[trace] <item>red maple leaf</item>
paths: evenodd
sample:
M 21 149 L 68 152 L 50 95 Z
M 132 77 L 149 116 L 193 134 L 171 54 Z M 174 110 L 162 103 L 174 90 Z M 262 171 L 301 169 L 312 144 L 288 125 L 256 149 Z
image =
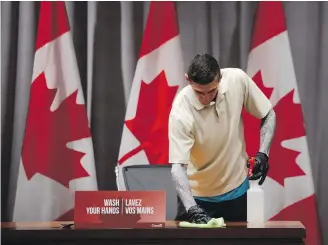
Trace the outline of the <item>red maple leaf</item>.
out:
M 301 105 L 293 103 L 293 97 L 294 91 L 291 91 L 281 99 L 279 101 L 274 108 L 276 115 L 276 130 L 271 147 L 270 154 L 270 169 L 267 176 L 269 176 L 283 186 L 284 186 L 284 179 L 290 177 L 305 175 L 305 174 L 297 164 L 296 159 L 300 152 L 285 148 L 281 145 L 282 141 L 300 137 L 305 135 L 305 131 L 303 121 Z M 250 114 L 243 112 L 243 118 L 245 126 L 245 132 L 246 148 L 248 155 L 252 156 L 259 150 L 260 138 L 259 134 L 260 126 L 260 120 L 253 117 Z M 264 87 L 261 74 L 259 71 L 253 79 L 266 96 L 270 98 L 272 90 Z
M 57 91 L 57 89 L 48 89 L 46 83 L 46 78 L 43 72 L 32 82 L 29 109 L 26 124 L 25 134 L 22 152 L 22 162 L 28 179 L 31 179 L 37 172 L 54 180 L 68 188 L 70 180 L 89 176 L 88 172 L 81 165 L 80 160 L 85 154 L 68 148 L 66 143 L 88 137 L 90 137 L 90 133 L 84 105 L 80 105 L 76 104 L 77 90 L 60 103 L 59 108 L 52 112 L 50 108 Z
M 140 142 L 139 146 L 126 154 L 119 160 L 119 164 L 121 164 L 128 159 L 142 150 L 144 150 L 149 162 L 152 164 L 168 164 L 168 119 L 172 104 L 172 102 L 178 89 L 178 86 L 168 86 L 167 79 L 163 70 L 155 79 L 148 84 L 142 81 L 140 89 L 139 99 L 135 118 L 124 122 L 129 129 Z

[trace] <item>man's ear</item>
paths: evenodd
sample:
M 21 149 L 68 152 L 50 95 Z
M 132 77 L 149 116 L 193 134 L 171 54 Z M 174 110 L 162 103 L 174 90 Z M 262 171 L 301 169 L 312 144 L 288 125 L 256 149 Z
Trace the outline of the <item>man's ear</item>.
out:
M 190 83 L 191 82 L 187 74 L 185 74 L 185 78 L 190 85 Z

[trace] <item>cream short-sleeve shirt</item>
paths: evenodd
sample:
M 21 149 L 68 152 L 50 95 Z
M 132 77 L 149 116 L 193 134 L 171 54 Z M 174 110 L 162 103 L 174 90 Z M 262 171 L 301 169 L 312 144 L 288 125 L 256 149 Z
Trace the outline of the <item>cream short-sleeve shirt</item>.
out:
M 188 164 L 187 173 L 191 190 L 194 196 L 210 197 L 223 194 L 232 190 L 241 185 L 247 176 L 247 168 L 246 166 L 247 156 L 245 144 L 243 123 L 241 114 L 244 107 L 250 114 L 259 119 L 265 117 L 272 107 L 271 103 L 248 75 L 240 69 L 234 68 L 221 69 L 222 74 L 222 78 L 219 84 L 219 91 L 216 100 L 205 106 L 200 103 L 190 85 L 187 86 L 180 91 L 175 98 L 172 107 L 169 118 L 169 163 L 175 163 Z

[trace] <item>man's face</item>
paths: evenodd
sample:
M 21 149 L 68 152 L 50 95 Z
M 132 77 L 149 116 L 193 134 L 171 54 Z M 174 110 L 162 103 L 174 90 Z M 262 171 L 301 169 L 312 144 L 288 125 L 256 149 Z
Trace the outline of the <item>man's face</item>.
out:
M 218 88 L 219 82 L 217 78 L 212 81 L 211 83 L 204 85 L 198 84 L 192 81 L 186 76 L 186 78 L 189 82 L 192 88 L 195 92 L 197 97 L 201 104 L 206 105 L 208 105 L 215 97 L 218 91 Z

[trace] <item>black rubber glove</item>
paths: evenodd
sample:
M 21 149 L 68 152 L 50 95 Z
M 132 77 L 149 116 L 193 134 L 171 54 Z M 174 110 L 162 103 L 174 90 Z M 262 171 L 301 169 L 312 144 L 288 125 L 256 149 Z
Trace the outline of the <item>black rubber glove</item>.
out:
M 257 184 L 261 185 L 263 184 L 266 178 L 268 170 L 269 170 L 268 157 L 265 153 L 259 152 L 258 152 L 255 157 L 255 163 L 252 171 L 252 175 L 249 178 L 249 180 L 255 180 L 260 179 L 259 183 Z M 247 165 L 248 169 L 250 166 L 250 165 L 248 162 Z
M 204 210 L 197 205 L 190 207 L 188 211 L 189 222 L 199 224 L 207 224 L 211 219 Z

